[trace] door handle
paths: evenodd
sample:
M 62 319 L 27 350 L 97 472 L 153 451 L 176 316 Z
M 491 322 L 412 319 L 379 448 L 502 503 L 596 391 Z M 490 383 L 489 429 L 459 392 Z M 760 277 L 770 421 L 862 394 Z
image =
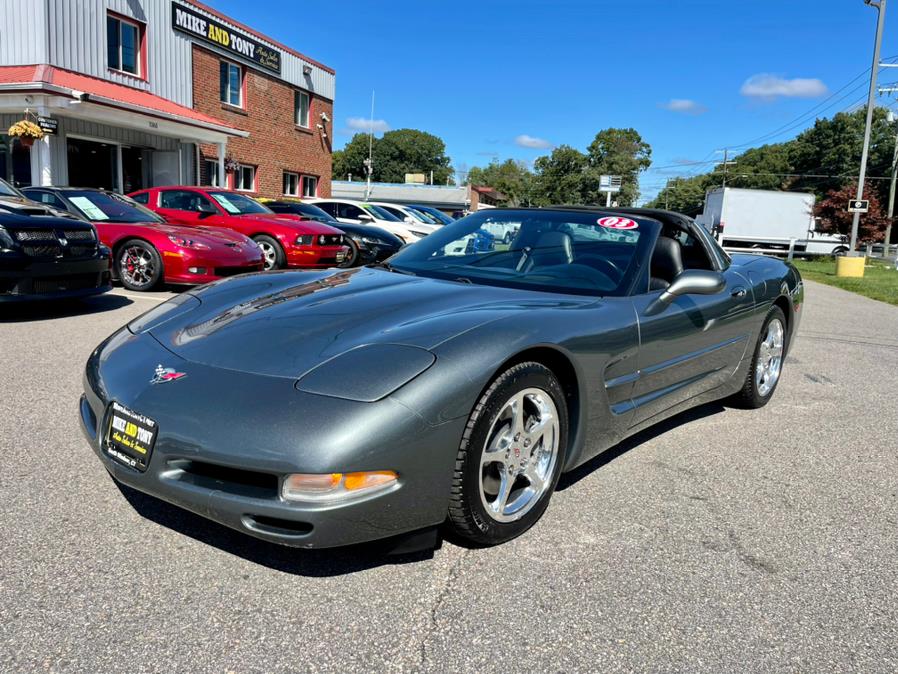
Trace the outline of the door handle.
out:
M 736 287 L 731 293 L 731 297 L 741 298 L 746 296 L 747 292 L 744 287 Z

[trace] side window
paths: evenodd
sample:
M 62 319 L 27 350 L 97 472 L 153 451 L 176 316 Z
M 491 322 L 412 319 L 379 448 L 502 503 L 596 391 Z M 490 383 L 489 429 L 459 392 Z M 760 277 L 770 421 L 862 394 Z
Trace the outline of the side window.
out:
M 65 204 L 57 197 L 53 194 L 48 192 L 36 192 L 32 191 L 27 193 L 26 196 L 35 201 L 63 210 L 67 210 Z
M 150 193 L 148 192 L 144 192 L 132 196 L 131 198 L 138 203 L 144 205 L 148 205 L 149 201 L 149 197 Z
M 670 238 L 674 239 L 680 243 L 683 263 L 683 269 L 713 270 L 714 266 L 703 243 L 696 238 L 692 233 L 684 230 L 678 230 L 670 233 Z
M 358 219 L 363 213 L 359 207 L 351 204 L 338 204 L 338 217 L 349 219 Z
M 336 217 L 337 210 L 336 208 L 336 204 L 325 202 L 322 202 L 314 204 L 333 217 Z
M 165 190 L 160 193 L 160 207 L 169 209 L 198 212 L 200 209 L 200 203 L 210 203 L 204 196 L 196 192 L 181 190 Z

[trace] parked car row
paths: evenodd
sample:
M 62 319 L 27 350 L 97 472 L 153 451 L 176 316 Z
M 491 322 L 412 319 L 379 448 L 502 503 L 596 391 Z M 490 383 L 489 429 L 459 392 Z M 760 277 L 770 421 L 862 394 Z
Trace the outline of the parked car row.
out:
M 69 246 L 70 235 L 86 240 L 87 234 L 72 234 L 77 231 L 90 233 L 94 255 L 103 267 L 88 284 L 83 265 L 76 270 L 83 273 L 78 288 L 82 295 L 108 290 L 113 277 L 129 290 L 148 291 L 162 283 L 196 285 L 247 272 L 289 268 L 349 267 L 380 262 L 394 255 L 403 245 L 420 240 L 452 220 L 434 209 L 377 202 L 360 202 L 338 199 L 283 200 L 263 203 L 241 193 L 210 187 L 175 186 L 144 189 L 126 196 L 111 191 L 89 188 L 38 186 L 17 190 L 0 180 L 0 253 L 3 263 L 0 278 L 0 295 L 18 298 L 58 296 L 72 290 L 70 282 L 62 280 L 64 263 L 73 252 L 86 253 L 83 246 Z M 40 275 L 57 278 L 56 285 L 27 281 Z

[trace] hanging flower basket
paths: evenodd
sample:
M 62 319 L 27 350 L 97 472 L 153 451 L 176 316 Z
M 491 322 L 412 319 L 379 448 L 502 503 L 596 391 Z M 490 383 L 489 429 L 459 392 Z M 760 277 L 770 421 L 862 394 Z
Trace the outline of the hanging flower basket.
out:
M 226 157 L 224 164 L 226 172 L 232 173 L 236 172 L 239 168 L 239 162 L 232 157 Z
M 45 134 L 36 123 L 26 120 L 21 120 L 12 125 L 8 130 L 8 135 L 19 140 L 25 147 L 29 147 L 33 144 L 34 140 L 39 140 L 43 138 Z

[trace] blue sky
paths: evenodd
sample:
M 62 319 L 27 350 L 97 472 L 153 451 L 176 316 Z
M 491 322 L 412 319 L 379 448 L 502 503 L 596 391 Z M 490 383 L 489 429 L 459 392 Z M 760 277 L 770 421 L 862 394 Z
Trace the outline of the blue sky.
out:
M 496 0 L 441 2 L 377 2 L 350 0 L 309 5 L 283 0 L 209 0 L 217 9 L 336 69 L 335 147 L 342 146 L 369 115 L 371 90 L 376 90 L 376 128 L 419 128 L 444 138 L 456 169 L 488 164 L 490 158 L 532 160 L 560 143 L 584 149 L 600 129 L 613 126 L 634 127 L 652 144 L 655 168 L 642 178 L 643 197 L 650 197 L 672 175 L 687 175 L 698 169 L 682 162 L 711 160 L 719 148 L 737 146 L 796 123 L 767 141 L 785 140 L 812 123 L 816 111 L 825 117 L 858 104 L 867 93 L 863 78 L 831 97 L 870 66 L 877 11 L 858 0 L 566 0 L 547 2 Z M 883 56 L 898 56 L 898 3 L 887 20 Z M 883 72 L 882 82 L 898 81 L 898 69 Z

